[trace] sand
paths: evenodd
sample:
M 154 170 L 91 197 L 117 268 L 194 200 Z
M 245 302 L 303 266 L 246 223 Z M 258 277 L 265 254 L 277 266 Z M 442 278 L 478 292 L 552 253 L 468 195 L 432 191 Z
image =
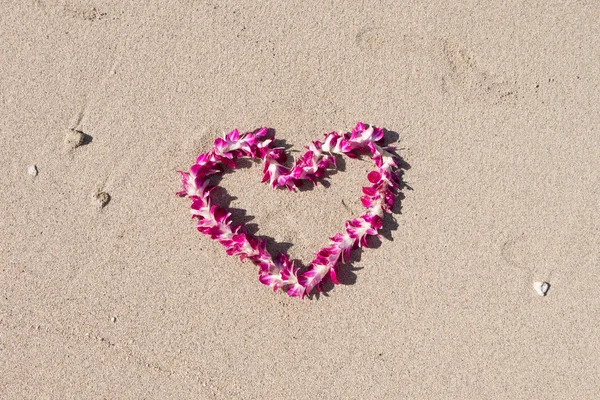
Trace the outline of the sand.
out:
M 0 398 L 7 399 L 399 399 L 403 398 L 600 399 L 600 296 L 599 292 L 600 118 L 600 7 L 597 2 L 443 2 L 226 2 L 164 1 L 160 2 L 5 0 L 0 15 L 0 233 Z M 221 246 L 196 232 L 190 218 L 188 201 L 174 196 L 180 185 L 177 169 L 185 169 L 224 131 L 269 126 L 295 151 L 329 131 L 351 129 L 360 120 L 394 132 L 405 167 L 405 187 L 379 247 L 356 254 L 352 269 L 344 271 L 344 283 L 322 295 L 301 301 L 269 290 L 257 281 L 255 266 L 226 255 Z M 222 179 L 234 207 L 264 235 L 304 262 L 361 209 L 358 197 L 368 164 L 349 160 L 345 171 L 330 175 L 330 186 L 297 193 L 274 191 L 260 182 L 260 166 L 242 169 Z M 536 293 L 536 281 L 551 284 L 545 296 Z

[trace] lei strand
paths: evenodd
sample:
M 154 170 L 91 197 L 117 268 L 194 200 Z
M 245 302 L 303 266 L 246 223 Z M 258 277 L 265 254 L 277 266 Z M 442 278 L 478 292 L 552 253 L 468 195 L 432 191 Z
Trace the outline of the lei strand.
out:
M 329 132 L 323 142 L 315 141 L 307 146 L 307 150 L 290 169 L 284 165 L 287 157 L 284 148 L 273 146 L 273 137 L 265 127 L 241 135 L 236 129 L 221 138 L 216 139 L 211 151 L 200 154 L 188 173 L 181 171 L 183 190 L 176 194 L 191 199 L 192 218 L 197 219 L 197 230 L 225 246 L 227 254 L 249 260 L 258 266 L 259 281 L 275 290 L 281 289 L 290 296 L 303 298 L 317 287 L 317 291 L 328 276 L 333 284 L 337 284 L 338 263 L 349 259 L 351 250 L 360 247 L 367 247 L 367 236 L 378 235 L 384 213 L 390 213 L 394 203 L 400 181 L 395 157 L 391 152 L 393 146 L 383 147 L 383 129 L 365 125 L 360 121 L 350 133 Z M 280 254 L 273 259 L 266 249 L 266 241 L 260 240 L 246 232 L 242 225 L 232 226 L 229 212 L 225 209 L 212 204 L 210 194 L 214 187 L 209 186 L 208 176 L 222 172 L 224 166 L 236 168 L 235 160 L 241 156 L 264 160 L 263 182 L 268 181 L 273 188 L 281 187 L 293 190 L 304 180 L 309 180 L 316 184 L 318 179 L 323 177 L 327 168 L 336 165 L 335 155 L 344 155 L 354 158 L 363 154 L 368 155 L 377 167 L 367 175 L 372 186 L 363 187 L 361 201 L 367 211 L 359 217 L 346 221 L 344 233 L 338 233 L 330 239 L 329 245 L 318 251 L 315 258 L 304 271 L 299 271 L 286 254 Z

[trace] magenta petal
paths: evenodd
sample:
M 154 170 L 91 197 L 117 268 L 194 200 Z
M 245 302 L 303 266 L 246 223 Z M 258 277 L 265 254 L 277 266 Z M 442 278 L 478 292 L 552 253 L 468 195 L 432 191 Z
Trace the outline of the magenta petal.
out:
M 275 275 L 273 275 L 266 273 L 261 273 L 259 276 L 259 281 L 265 285 L 268 286 L 272 287 L 275 292 L 279 287 L 281 283 L 281 278 Z
M 225 209 L 215 206 L 213 206 L 211 210 L 211 214 L 212 213 L 214 218 L 217 222 L 221 222 L 225 220 L 230 214 Z
M 214 145 L 215 149 L 221 151 L 227 147 L 228 143 L 224 140 L 221 138 L 217 138 L 216 140 L 215 138 Z
M 275 263 L 278 267 L 283 269 L 287 269 L 291 268 L 291 262 L 289 258 L 286 253 L 281 253 L 274 259 Z M 284 279 L 288 279 L 285 276 Z
M 305 288 L 307 294 L 311 292 L 315 287 L 319 288 L 318 287 L 325 277 L 329 272 L 331 266 L 325 265 L 321 265 L 311 264 L 310 269 L 303 274 L 300 278 L 300 282 Z
M 337 278 L 336 268 L 331 268 L 329 272 L 329 276 L 332 283 L 335 284 L 340 284 L 340 283 Z
M 378 229 L 382 227 L 383 221 L 381 217 L 377 215 L 367 215 L 363 217 L 363 218 L 371 224 L 373 228 Z
M 366 130 L 366 125 L 362 122 L 358 122 L 354 129 L 352 131 L 352 138 L 354 138 L 356 137 Z
M 370 196 L 374 196 L 376 193 L 376 189 L 373 187 L 362 187 L 362 192 L 366 195 Z
M 259 129 L 254 133 L 254 134 L 257 139 L 261 139 L 267 137 L 268 129 L 269 128 L 264 127 Z
M 296 283 L 298 284 L 291 285 L 287 288 L 286 293 L 291 297 L 299 297 L 304 298 L 305 293 L 305 289 L 300 283 Z
M 229 133 L 226 137 L 227 141 L 232 142 L 236 142 L 239 140 L 240 134 L 239 136 L 239 131 L 236 129 L 235 129 Z
M 380 172 L 376 171 L 371 171 L 368 175 L 368 180 L 372 183 L 376 183 L 380 181 L 382 176 Z
M 365 196 L 364 196 L 360 198 L 361 202 L 365 208 L 369 208 L 373 206 L 374 204 L 371 197 Z

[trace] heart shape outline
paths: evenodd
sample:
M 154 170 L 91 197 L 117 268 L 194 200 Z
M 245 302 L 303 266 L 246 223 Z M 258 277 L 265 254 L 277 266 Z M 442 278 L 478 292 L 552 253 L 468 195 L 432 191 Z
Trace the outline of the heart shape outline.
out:
M 351 250 L 360 247 L 368 247 L 367 237 L 373 235 L 379 236 L 378 231 L 382 226 L 384 213 L 390 213 L 398 193 L 400 177 L 397 157 L 392 152 L 393 146 L 383 147 L 384 129 L 358 122 L 351 133 L 329 132 L 323 141 L 314 141 L 307 146 L 307 151 L 289 168 L 284 165 L 287 155 L 283 147 L 273 147 L 274 134 L 266 127 L 242 134 L 236 129 L 222 137 L 215 140 L 211 151 L 199 155 L 189 172 L 179 171 L 182 179 L 182 190 L 176 193 L 182 197 L 188 197 L 192 200 L 191 207 L 192 218 L 197 219 L 197 230 L 224 245 L 228 255 L 238 255 L 242 261 L 247 258 L 259 267 L 259 281 L 275 290 L 281 289 L 290 296 L 303 298 L 315 288 L 319 289 L 327 277 L 334 284 L 338 284 L 337 275 L 338 262 L 349 259 Z M 322 178 L 329 167 L 336 166 L 336 155 L 345 155 L 351 158 L 368 155 L 377 167 L 366 176 L 373 185 L 363 187 L 361 201 L 366 210 L 365 214 L 345 222 L 345 233 L 338 233 L 330 239 L 329 245 L 318 251 L 314 260 L 301 272 L 284 252 L 274 259 L 266 249 L 266 241 L 260 240 L 245 231 L 243 225 L 232 226 L 231 214 L 224 208 L 211 204 L 210 192 L 218 186 L 210 186 L 208 177 L 223 172 L 224 167 L 236 168 L 235 159 L 243 157 L 262 159 L 264 163 L 262 183 L 268 181 L 273 188 L 287 188 L 293 192 L 304 180 L 310 180 L 316 185 L 318 179 Z

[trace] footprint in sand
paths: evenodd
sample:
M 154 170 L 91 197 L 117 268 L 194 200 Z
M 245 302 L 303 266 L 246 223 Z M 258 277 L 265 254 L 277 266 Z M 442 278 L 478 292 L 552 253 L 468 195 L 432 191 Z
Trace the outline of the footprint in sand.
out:
M 532 237 L 522 234 L 513 236 L 504 242 L 501 248 L 501 255 L 503 259 L 510 267 L 521 270 L 526 272 L 529 277 L 533 282 L 533 287 L 536 293 L 541 296 L 545 296 L 551 285 L 547 282 L 551 279 L 555 269 L 556 257 L 552 255 L 548 248 L 552 246 L 547 241 L 539 237 Z
M 361 51 L 368 53 L 375 53 L 383 51 L 390 52 L 397 54 L 405 54 L 411 52 L 415 52 L 422 41 L 421 39 L 407 34 L 399 33 L 382 28 L 372 27 L 367 27 L 358 31 L 355 36 L 355 42 Z
M 495 75 L 489 73 L 481 68 L 476 61 L 475 56 L 464 47 L 447 39 L 441 39 L 438 46 L 441 50 L 441 59 L 446 63 L 443 67 L 444 71 L 441 80 L 441 88 L 443 93 L 459 93 L 467 102 L 478 101 L 494 105 L 515 105 L 518 96 L 516 82 L 512 82 Z

